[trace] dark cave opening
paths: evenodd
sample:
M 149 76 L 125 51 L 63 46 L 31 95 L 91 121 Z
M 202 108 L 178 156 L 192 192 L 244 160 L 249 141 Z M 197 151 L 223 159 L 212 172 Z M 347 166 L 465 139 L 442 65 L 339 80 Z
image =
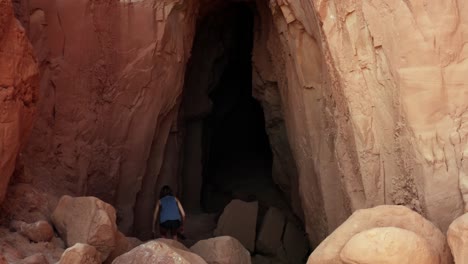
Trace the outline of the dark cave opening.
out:
M 263 111 L 259 102 L 252 97 L 252 74 L 251 55 L 253 39 L 253 17 L 249 8 L 245 6 L 239 6 L 233 12 L 237 13 L 238 20 L 233 31 L 232 40 L 234 44 L 231 48 L 227 64 L 218 84 L 209 95 L 213 104 L 211 113 L 205 118 L 203 128 L 203 140 L 204 152 L 203 165 L 202 206 L 205 211 L 210 212 L 220 211 L 233 198 L 256 199 L 255 193 L 266 186 L 271 186 L 271 177 L 272 155 L 266 131 Z
M 214 12 L 210 13 L 198 22 L 197 33 L 194 41 L 191 58 L 187 70 L 182 107 L 186 130 L 182 182 L 183 180 L 182 197 L 189 211 L 220 212 L 233 198 L 248 201 L 257 200 L 266 204 L 284 207 L 284 201 L 272 179 L 272 153 L 265 127 L 264 113 L 261 105 L 252 95 L 252 52 L 254 37 L 254 7 L 247 3 L 229 3 Z

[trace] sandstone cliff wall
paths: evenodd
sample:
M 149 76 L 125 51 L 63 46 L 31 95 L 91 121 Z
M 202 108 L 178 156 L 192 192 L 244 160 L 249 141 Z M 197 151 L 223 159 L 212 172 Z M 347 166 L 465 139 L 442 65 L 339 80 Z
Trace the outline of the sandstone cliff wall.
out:
M 151 211 L 154 205 L 154 194 L 158 177 L 161 170 L 166 144 L 171 126 L 177 117 L 177 107 L 182 90 L 185 66 L 188 58 L 194 33 L 195 9 L 191 1 L 61 1 L 33 0 L 29 2 L 30 13 L 30 35 L 41 66 L 41 96 L 40 118 L 36 124 L 25 154 L 25 174 L 37 175 L 36 184 L 54 191 L 58 194 L 95 195 L 116 206 L 120 228 L 125 232 L 130 232 L 134 220 L 135 203 Z
M 31 129 L 35 114 L 38 96 L 39 82 L 39 74 L 32 48 L 23 28 L 14 16 L 12 4 L 9 0 L 1 0 L 0 3 L 0 203 L 3 201 L 10 178 L 14 171 L 17 157 L 26 140 L 27 136 Z
M 444 230 L 452 220 L 465 211 L 468 188 L 467 178 L 468 90 L 465 74 L 467 69 L 467 18 L 462 15 L 468 11 L 468 5 L 461 0 L 442 1 L 362 0 L 267 1 L 258 0 L 253 55 L 254 95 L 262 102 L 274 158 L 274 179 L 289 198 L 297 215 L 302 215 L 313 244 L 321 240 L 355 210 L 382 204 L 402 204 L 420 212 Z M 40 64 L 41 80 L 40 115 L 24 153 L 25 173 L 31 175 L 38 186 L 54 189 L 57 194 L 95 195 L 116 205 L 122 231 L 130 231 L 135 216 L 145 216 L 153 207 L 154 192 L 164 179 L 178 183 L 171 175 L 178 175 L 180 154 L 177 131 L 178 115 L 186 66 L 195 32 L 198 5 L 211 5 L 207 2 L 165 0 L 161 1 L 66 1 L 32 0 L 27 5 L 29 18 L 22 18 Z M 17 142 L 7 165 L 10 171 L 21 140 L 17 138 L 5 142 Z M 35 71 L 27 68 L 30 73 L 22 83 L 28 83 Z M 1 48 L 6 45 L 0 34 Z

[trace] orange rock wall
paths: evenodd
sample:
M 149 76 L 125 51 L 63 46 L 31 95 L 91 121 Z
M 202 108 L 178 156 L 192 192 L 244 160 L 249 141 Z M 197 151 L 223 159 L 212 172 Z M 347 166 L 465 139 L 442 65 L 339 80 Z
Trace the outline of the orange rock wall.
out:
M 35 175 L 36 185 L 59 194 L 88 195 L 97 196 L 116 206 L 119 225 L 122 231 L 129 232 L 132 228 L 134 208 L 138 194 L 152 201 L 149 207 L 153 207 L 155 186 L 162 165 L 165 146 L 171 125 L 177 118 L 177 106 L 182 90 L 185 66 L 188 59 L 194 33 L 195 9 L 191 1 L 94 1 L 90 0 L 68 1 L 30 0 L 29 7 L 31 11 L 29 34 L 41 65 L 41 93 L 40 118 L 36 124 L 25 153 L 25 173 Z
M 254 94 L 261 101 L 267 116 L 274 120 L 282 120 L 276 130 L 267 127 L 275 154 L 275 179 L 289 196 L 295 212 L 303 217 L 312 242 L 318 242 L 339 225 L 354 210 L 383 204 L 402 204 L 420 212 L 444 230 L 452 220 L 465 211 L 468 194 L 467 135 L 468 88 L 466 79 L 467 59 L 468 19 L 462 15 L 468 11 L 468 5 L 461 0 L 442 1 L 360 0 L 267 1 L 258 0 L 253 57 Z M 160 178 L 169 180 L 178 168 L 177 120 L 186 65 L 194 36 L 198 5 L 210 5 L 206 2 L 166 0 L 162 1 L 94 1 L 90 0 L 68 1 L 29 0 L 28 33 L 39 61 L 41 76 L 41 95 L 40 114 L 24 154 L 25 174 L 31 175 L 37 185 L 61 194 L 95 195 L 116 205 L 120 227 L 125 232 L 130 230 L 136 214 L 150 210 Z M 12 98 L 9 118 L 20 112 L 21 123 L 0 121 L 0 132 L 12 148 L 3 148 L 0 154 L 8 153 L 8 159 L 0 159 L 0 165 L 12 171 L 15 158 L 21 144 L 21 132 L 12 134 L 8 131 L 25 131 L 31 119 L 32 108 L 21 101 L 34 102 L 34 97 L 4 97 Z M 11 83 L 14 91 L 33 91 L 18 84 L 30 83 L 35 74 L 32 64 L 22 63 L 18 69 L 29 74 L 18 76 L 17 80 L 1 76 L 13 68 L 0 71 L 0 97 L 8 90 L 1 89 L 3 80 Z M 14 58 L 5 55 L 4 48 L 21 43 L 4 37 L 14 18 L 1 14 L 0 60 Z
M 24 30 L 15 17 L 10 0 L 0 0 L 0 203 L 3 201 L 10 178 L 14 171 L 17 157 L 32 126 L 35 114 L 39 85 L 39 73 L 32 49 Z

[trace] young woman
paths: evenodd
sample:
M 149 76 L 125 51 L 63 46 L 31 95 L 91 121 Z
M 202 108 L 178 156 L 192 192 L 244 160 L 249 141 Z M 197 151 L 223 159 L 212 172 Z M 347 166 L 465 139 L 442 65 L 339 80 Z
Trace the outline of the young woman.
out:
M 160 198 L 156 205 L 153 217 L 153 234 L 155 231 L 155 227 L 157 220 L 159 220 L 161 237 L 168 238 L 172 237 L 172 239 L 177 240 L 177 236 L 179 229 L 185 221 L 185 213 L 183 208 L 181 204 L 178 199 L 174 196 L 170 187 L 166 185 L 167 186 L 162 187 L 160 194 Z M 159 219 L 157 218 L 159 212 Z

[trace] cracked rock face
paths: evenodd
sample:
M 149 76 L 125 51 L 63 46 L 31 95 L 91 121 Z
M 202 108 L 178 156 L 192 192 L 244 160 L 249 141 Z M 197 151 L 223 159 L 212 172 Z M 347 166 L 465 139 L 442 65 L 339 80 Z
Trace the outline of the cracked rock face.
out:
M 383 204 L 405 205 L 422 214 L 444 231 L 453 220 L 467 210 L 468 184 L 468 100 L 466 72 L 468 68 L 467 19 L 468 6 L 461 0 L 446 1 L 358 0 L 268 1 L 257 0 L 252 58 L 254 96 L 262 103 L 274 159 L 274 179 L 290 202 L 295 214 L 303 219 L 310 240 L 315 246 L 356 210 Z M 162 181 L 172 182 L 177 190 L 180 147 L 178 135 L 179 109 L 186 67 L 195 33 L 198 6 L 211 2 L 166 0 L 162 1 L 31 1 L 21 13 L 40 67 L 40 99 L 39 116 L 24 152 L 25 173 L 34 176 L 34 183 L 60 194 L 95 195 L 116 207 L 119 226 L 123 233 L 131 232 L 133 223 L 144 226 L 147 212 L 153 209 L 155 193 Z M 0 0 L 0 173 L 0 202 L 15 165 L 16 158 L 31 124 L 37 97 L 37 68 L 24 32 L 14 17 L 10 1 Z
M 24 144 L 32 125 L 36 107 L 38 89 L 39 89 L 39 74 L 36 62 L 31 45 L 26 35 L 24 30 L 14 16 L 11 1 L 9 0 L 1 0 L 0 3 L 0 204 L 5 197 L 7 185 L 15 167 L 16 160 L 21 148 Z

